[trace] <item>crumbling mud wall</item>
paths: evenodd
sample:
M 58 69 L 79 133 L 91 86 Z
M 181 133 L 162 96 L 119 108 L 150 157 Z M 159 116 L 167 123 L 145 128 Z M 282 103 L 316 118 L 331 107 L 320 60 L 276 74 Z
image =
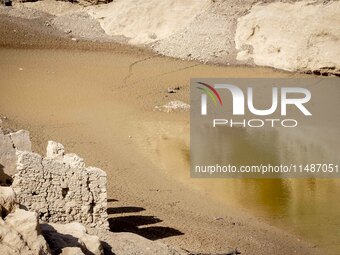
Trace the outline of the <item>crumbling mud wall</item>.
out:
M 12 177 L 16 172 L 16 160 L 17 162 L 16 150 L 31 151 L 31 142 L 29 136 L 29 132 L 24 130 L 20 130 L 14 133 L 4 134 L 0 127 L 0 186 L 7 186 L 11 185 L 12 181 Z
M 107 208 L 106 173 L 100 169 L 92 167 L 86 167 L 83 159 L 74 154 L 65 154 L 64 148 L 61 144 L 50 141 L 47 147 L 46 157 L 27 151 L 17 151 L 18 160 L 17 163 L 17 169 L 12 186 L 17 196 L 19 203 L 27 207 L 27 209 L 38 212 L 41 219 L 48 222 L 61 223 L 78 222 L 93 227 L 108 229 L 107 214 L 106 210 Z

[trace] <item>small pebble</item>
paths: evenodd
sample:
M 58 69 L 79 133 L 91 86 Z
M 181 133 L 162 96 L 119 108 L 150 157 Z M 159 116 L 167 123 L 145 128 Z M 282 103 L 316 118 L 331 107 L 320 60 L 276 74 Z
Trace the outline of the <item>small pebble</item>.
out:
M 176 93 L 176 91 L 179 91 L 181 87 L 177 86 L 178 87 L 168 87 L 167 92 L 170 93 Z

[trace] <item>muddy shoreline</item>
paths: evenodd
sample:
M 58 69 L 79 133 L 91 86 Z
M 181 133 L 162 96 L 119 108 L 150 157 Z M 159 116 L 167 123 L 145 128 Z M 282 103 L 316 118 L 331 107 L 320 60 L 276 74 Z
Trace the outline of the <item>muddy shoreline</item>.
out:
M 0 54 L 1 58 L 0 85 L 0 113 L 8 117 L 4 123 L 5 127 L 13 129 L 26 129 L 30 131 L 35 152 L 44 153 L 46 140 L 55 140 L 63 143 L 68 150 L 81 154 L 89 164 L 97 165 L 108 172 L 109 207 L 112 212 L 112 231 L 134 231 L 151 239 L 158 240 L 193 252 L 220 253 L 236 250 L 244 254 L 316 254 L 320 251 L 314 245 L 302 241 L 297 237 L 270 225 L 264 220 L 253 217 L 241 208 L 234 208 L 210 197 L 209 193 L 201 189 L 194 190 L 188 183 L 187 173 L 182 171 L 185 166 L 182 151 L 188 148 L 188 113 L 177 113 L 166 114 L 153 110 L 155 105 L 161 105 L 173 99 L 188 101 L 188 80 L 193 76 L 203 75 L 210 76 L 278 77 L 296 75 L 291 73 L 275 71 L 269 68 L 252 68 L 212 66 L 159 56 L 146 49 L 111 42 L 73 41 L 71 37 L 45 25 L 46 19 L 28 20 L 4 15 L 0 15 Z M 132 207 L 137 210 L 131 214 L 124 212 L 114 214 L 116 207 Z M 167 94 L 166 89 L 174 84 L 182 87 L 181 91 L 173 95 Z M 136 221 L 128 222 L 129 216 L 133 216 Z M 93 62 L 101 57 L 97 65 Z M 24 68 L 20 74 L 19 68 Z

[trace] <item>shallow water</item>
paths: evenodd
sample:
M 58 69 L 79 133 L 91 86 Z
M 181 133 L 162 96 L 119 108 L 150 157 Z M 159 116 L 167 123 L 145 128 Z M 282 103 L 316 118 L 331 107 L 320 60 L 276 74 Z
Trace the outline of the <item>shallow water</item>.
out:
M 217 197 L 222 201 L 227 201 L 228 204 L 234 205 L 236 204 L 251 211 L 264 220 L 272 223 L 284 229 L 292 231 L 299 236 L 310 241 L 331 254 L 339 254 L 340 248 L 340 206 L 339 202 L 340 190 L 340 179 L 317 179 L 313 178 L 305 179 L 297 179 L 285 178 L 283 179 L 233 179 L 213 180 L 205 179 L 204 189 Z M 254 162 L 251 158 L 255 159 L 260 156 L 259 162 L 264 158 L 274 164 L 280 164 L 280 154 L 285 153 L 290 154 L 300 150 L 296 147 L 296 151 L 290 147 L 285 147 L 283 142 L 279 143 L 281 149 L 277 152 L 273 147 L 277 145 L 275 141 L 271 142 L 273 146 L 266 146 L 267 151 L 262 150 L 261 154 L 252 153 L 250 157 L 243 156 L 255 148 L 250 148 L 249 143 L 253 144 L 256 141 L 244 141 L 244 137 L 238 132 L 229 132 L 234 140 L 245 142 L 238 144 L 236 149 L 233 153 L 235 161 L 241 160 L 246 157 L 246 160 Z M 291 149 L 287 152 L 287 148 Z
M 340 239 L 340 234 L 339 229 L 340 225 L 339 214 L 339 205 L 338 201 L 340 192 L 340 182 L 336 180 L 329 180 L 311 179 L 307 180 L 289 179 L 256 180 L 252 179 L 243 179 L 239 180 L 225 180 L 225 190 L 219 194 L 224 194 L 225 198 L 254 211 L 258 215 L 285 229 L 292 230 L 297 234 L 302 237 L 313 242 L 320 247 L 334 254 L 338 254 L 340 247 L 339 243 Z
M 158 116 L 160 113 L 153 112 L 153 106 L 168 101 L 168 95 L 162 93 L 167 87 L 176 84 L 188 84 L 191 77 L 280 77 L 291 75 L 263 68 L 228 67 L 208 66 L 195 63 L 156 57 L 140 59 L 130 56 L 108 53 L 31 50 L 0 50 L 0 113 L 25 124 L 33 129 L 38 125 L 45 137 L 35 137 L 34 141 L 41 142 L 52 137 L 64 137 L 66 143 L 75 143 L 79 150 L 87 146 L 95 146 L 101 144 L 117 143 L 117 147 L 126 145 L 125 140 L 120 142 L 121 137 L 128 137 L 129 133 L 143 126 L 125 127 L 122 123 L 135 123 L 131 120 L 135 115 L 139 122 L 146 120 L 151 123 L 154 115 L 174 122 L 178 119 L 187 122 L 188 114 Z M 227 204 L 244 208 L 266 221 L 295 233 L 334 254 L 338 254 L 340 250 L 340 202 L 340 180 L 302 179 L 275 179 L 265 180 L 243 179 L 203 180 L 194 181 L 186 179 L 188 169 L 187 158 L 187 148 L 183 142 L 166 138 L 158 147 L 159 164 L 167 168 L 176 163 L 182 165 L 182 173 L 177 176 L 182 181 L 206 191 Z M 245 152 L 254 141 L 244 140 L 244 134 L 235 132 L 231 136 L 240 146 L 234 148 L 235 158 Z M 267 157 L 275 161 L 279 155 L 272 138 L 267 136 L 265 143 L 267 147 Z M 168 153 L 172 145 L 178 152 L 178 145 L 182 148 L 181 153 L 185 154 L 182 164 L 175 154 Z M 176 94 L 177 99 L 188 101 L 188 91 L 185 87 L 182 93 Z M 108 156 L 118 160 L 115 156 L 115 151 L 110 151 L 101 155 L 104 162 Z M 294 150 L 297 146 L 288 146 L 290 140 L 283 136 L 278 140 L 287 142 L 287 150 Z M 152 139 L 152 134 L 148 135 L 144 129 L 139 139 Z M 178 135 L 185 136 L 188 141 L 188 133 L 184 132 Z M 89 161 L 92 153 L 88 152 Z M 153 146 L 144 146 L 148 149 Z M 128 156 L 126 160 L 132 160 Z

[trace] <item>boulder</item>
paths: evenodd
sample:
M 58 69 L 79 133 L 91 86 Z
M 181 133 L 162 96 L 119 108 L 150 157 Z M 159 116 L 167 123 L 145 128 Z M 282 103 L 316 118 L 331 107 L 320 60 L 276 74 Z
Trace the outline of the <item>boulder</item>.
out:
M 49 253 L 49 249 L 43 236 L 41 235 L 37 213 L 28 211 L 21 209 L 16 209 L 15 212 L 10 214 L 6 217 L 5 222 L 20 234 L 21 238 L 23 239 L 30 250 L 37 252 L 36 254 L 45 254 Z
M 324 3 L 319 3 L 307 1 L 299 1 L 294 3 L 289 3 L 277 2 L 266 4 L 258 4 L 252 7 L 248 14 L 238 19 L 235 37 L 236 48 L 238 51 L 237 60 L 248 62 L 253 61 L 256 65 L 263 66 L 269 66 L 290 71 L 294 71 L 309 72 L 319 74 L 330 74 L 340 75 L 340 61 L 339 54 L 340 26 L 334 25 L 340 23 L 340 1 L 324 1 Z
M 82 224 L 78 223 L 60 224 L 55 224 L 52 223 L 48 224 L 42 224 L 41 226 L 42 232 L 47 241 L 48 242 L 53 254 L 57 254 L 61 252 L 64 254 L 74 254 L 99 255 L 103 254 L 103 248 L 99 239 L 97 236 L 87 234 L 86 228 Z
M 1 254 L 9 255 L 30 254 L 34 255 L 37 254 L 50 254 L 49 249 L 44 238 L 40 235 L 40 229 L 38 223 L 38 217 L 36 213 L 17 208 L 15 192 L 9 187 L 0 187 L 0 248 Z

